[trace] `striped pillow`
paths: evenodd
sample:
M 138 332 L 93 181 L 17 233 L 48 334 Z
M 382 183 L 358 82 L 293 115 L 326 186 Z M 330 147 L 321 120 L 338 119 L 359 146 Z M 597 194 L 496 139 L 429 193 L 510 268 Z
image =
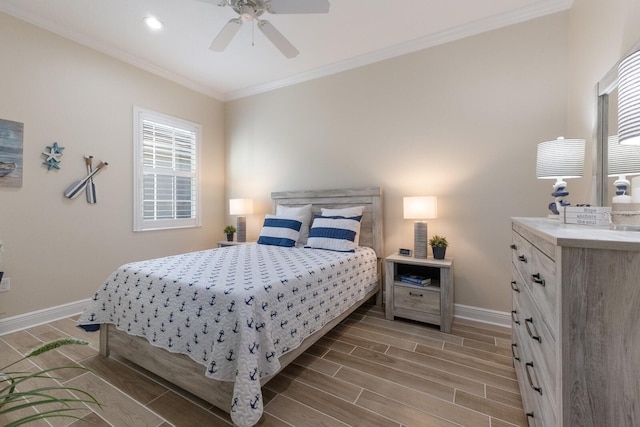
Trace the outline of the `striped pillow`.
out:
M 264 223 L 257 243 L 259 244 L 280 246 L 287 247 L 291 247 L 295 246 L 299 236 L 303 218 L 290 218 L 268 214 L 265 217 Z
M 308 242 L 305 247 L 309 248 L 324 249 L 343 252 L 354 252 L 356 247 L 355 239 L 360 230 L 360 223 L 362 216 L 349 217 L 333 216 L 316 216 L 310 230 Z
M 300 231 L 300 235 L 297 244 L 306 245 L 309 234 L 309 230 L 312 217 L 312 204 L 308 204 L 303 206 L 295 206 L 297 207 L 278 205 L 276 209 L 276 215 L 290 217 L 301 217 L 302 221 L 302 225 Z
M 354 207 L 338 208 L 321 208 L 321 212 L 322 216 L 334 216 L 351 217 L 362 216 L 364 211 L 365 206 L 352 206 Z M 354 241 L 355 245 L 358 246 L 359 244 L 359 231 Z

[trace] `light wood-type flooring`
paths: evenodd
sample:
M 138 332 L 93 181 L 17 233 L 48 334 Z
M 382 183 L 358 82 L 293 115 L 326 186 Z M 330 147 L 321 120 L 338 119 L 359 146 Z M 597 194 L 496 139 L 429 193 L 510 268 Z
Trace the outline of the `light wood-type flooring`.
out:
M 388 321 L 379 307 L 367 305 L 359 309 L 268 383 L 263 390 L 265 410 L 259 426 L 457 426 L 490 427 L 525 426 L 525 419 L 511 358 L 509 329 L 456 319 L 451 334 L 441 333 L 437 328 L 403 320 Z M 0 362 L 13 361 L 36 346 L 58 338 L 71 336 L 89 341 L 91 346 L 67 346 L 32 359 L 41 368 L 79 363 L 92 371 L 70 370 L 60 378 L 65 384 L 91 391 L 102 404 L 104 408 L 82 413 L 83 421 L 61 418 L 46 422 L 40 421 L 32 426 L 114 426 L 118 427 L 169 426 L 194 427 L 231 425 L 229 415 L 121 360 L 98 355 L 98 334 L 85 332 L 75 326 L 75 319 L 68 318 L 0 337 Z M 1 426 L 8 420 L 0 420 Z

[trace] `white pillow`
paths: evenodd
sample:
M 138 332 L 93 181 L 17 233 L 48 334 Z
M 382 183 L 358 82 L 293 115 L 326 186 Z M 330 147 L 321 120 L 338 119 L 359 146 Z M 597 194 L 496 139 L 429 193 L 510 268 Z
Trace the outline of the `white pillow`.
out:
M 360 229 L 360 224 L 361 216 L 349 217 L 334 217 L 316 216 L 311 227 L 306 248 L 326 249 L 335 251 L 346 252 L 354 252 L 356 247 L 355 239 Z
M 276 209 L 276 215 L 294 218 L 302 217 L 302 225 L 300 231 L 300 235 L 297 244 L 304 245 L 307 243 L 312 216 L 312 204 L 297 207 L 278 205 Z
M 332 216 L 351 217 L 362 216 L 364 211 L 364 206 L 353 206 L 355 207 L 339 208 L 321 208 L 322 216 Z M 359 230 L 357 234 L 354 242 L 357 247 L 359 244 L 359 239 L 360 235 Z
M 257 244 L 281 246 L 286 247 L 291 247 L 295 246 L 299 236 L 302 223 L 302 217 L 292 218 L 267 214 L 265 217 L 264 224 L 261 230 Z

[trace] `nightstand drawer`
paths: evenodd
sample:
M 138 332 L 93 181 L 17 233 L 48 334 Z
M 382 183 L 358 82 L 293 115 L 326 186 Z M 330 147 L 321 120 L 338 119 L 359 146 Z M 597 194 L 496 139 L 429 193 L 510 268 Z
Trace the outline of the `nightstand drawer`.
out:
M 429 288 L 423 288 L 399 285 L 395 285 L 393 290 L 394 294 L 394 303 L 396 308 L 414 310 L 429 314 L 440 315 L 440 292 L 437 290 L 429 290 Z

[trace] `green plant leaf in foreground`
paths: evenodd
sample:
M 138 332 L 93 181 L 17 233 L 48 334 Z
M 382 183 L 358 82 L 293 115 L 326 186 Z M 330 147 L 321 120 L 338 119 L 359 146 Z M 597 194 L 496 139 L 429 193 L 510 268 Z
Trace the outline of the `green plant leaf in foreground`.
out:
M 20 426 L 37 420 L 56 417 L 65 417 L 78 419 L 81 418 L 73 413 L 76 411 L 85 411 L 89 409 L 85 404 L 101 406 L 99 402 L 88 392 L 74 387 L 64 386 L 57 382 L 57 378 L 49 374 L 62 370 L 73 369 L 90 370 L 80 366 L 64 366 L 51 368 L 34 372 L 1 372 L 14 365 L 24 360 L 67 345 L 88 345 L 86 341 L 69 338 L 50 342 L 36 348 L 23 357 L 11 363 L 0 370 L 0 420 L 7 414 L 24 409 L 40 407 L 44 405 L 54 405 L 58 407 L 50 409 L 44 407 L 42 412 L 33 413 L 4 425 L 4 427 Z M 43 379 L 52 381 L 54 385 L 47 387 L 40 387 L 29 389 L 28 380 Z M 62 398 L 54 396 L 52 392 L 69 392 L 71 397 Z

